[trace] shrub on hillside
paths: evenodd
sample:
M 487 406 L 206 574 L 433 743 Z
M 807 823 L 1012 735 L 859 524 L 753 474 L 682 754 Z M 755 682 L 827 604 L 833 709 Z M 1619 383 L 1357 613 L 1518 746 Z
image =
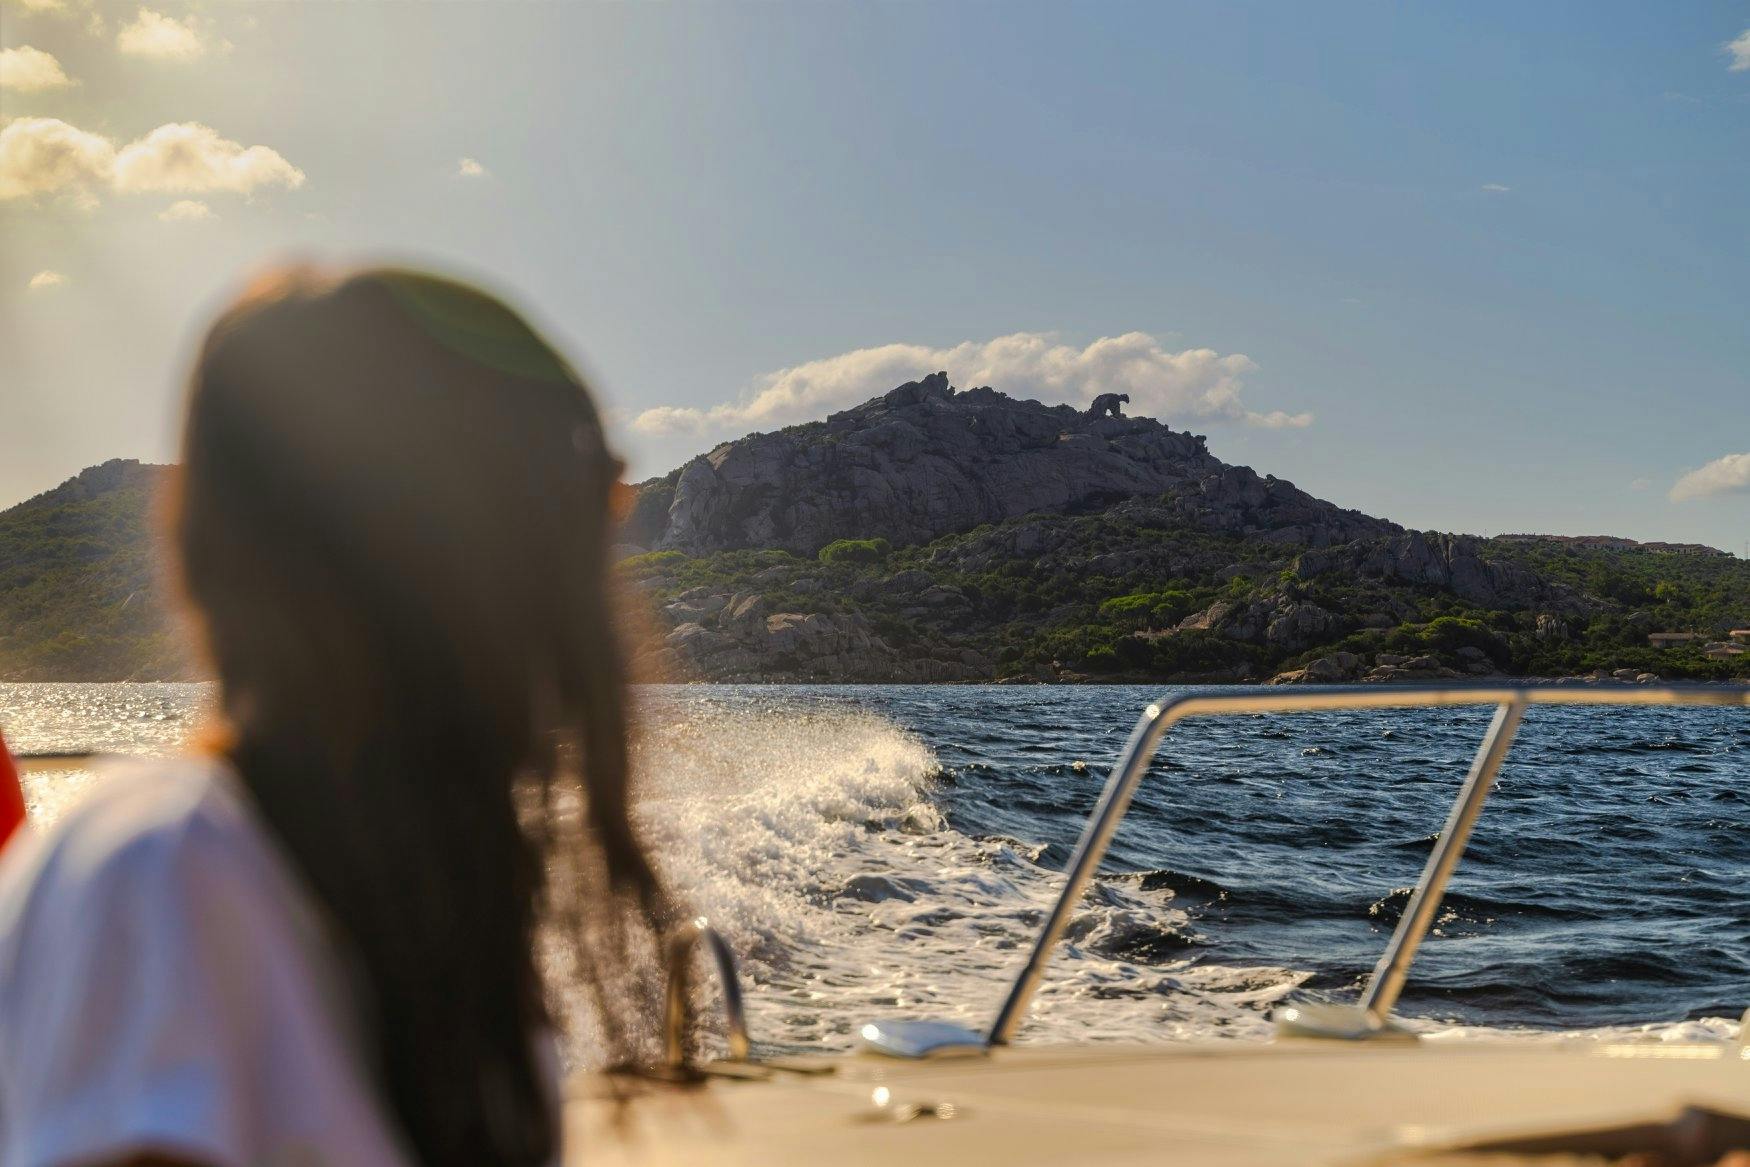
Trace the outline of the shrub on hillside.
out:
M 891 545 L 886 538 L 868 539 L 839 539 L 819 549 L 818 556 L 820 562 L 828 565 L 870 563 L 878 562 L 886 558 L 891 551 Z
M 1176 623 L 1196 607 L 1195 599 L 1189 592 L 1181 590 L 1169 590 L 1134 593 L 1109 599 L 1100 604 L 1098 611 L 1101 618 L 1135 629 L 1147 627 L 1165 627 Z
M 686 561 L 689 557 L 680 551 L 664 550 L 634 555 L 620 561 L 618 565 L 620 570 L 635 574 L 648 574 L 676 566 Z

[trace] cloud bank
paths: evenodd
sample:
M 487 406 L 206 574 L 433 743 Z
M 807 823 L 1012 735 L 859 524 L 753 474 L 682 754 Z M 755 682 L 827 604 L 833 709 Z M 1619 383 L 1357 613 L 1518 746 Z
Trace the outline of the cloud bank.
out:
M 49 53 L 27 45 L 0 50 L 0 91 L 33 93 L 65 88 L 73 83 L 63 70 L 58 60 Z
M 86 32 L 92 35 L 102 35 L 105 25 L 104 16 L 93 8 L 93 0 L 0 0 L 0 8 L 15 7 L 27 13 L 70 19 L 76 19 L 82 22 Z
M 136 191 L 195 192 L 218 191 L 248 194 L 261 187 L 298 188 L 305 180 L 304 173 L 271 148 L 259 145 L 247 147 L 223 138 L 208 126 L 192 122 L 164 124 L 139 140 L 122 148 L 115 156 L 114 180 L 117 190 Z
M 53 118 L 18 118 L 0 127 L 0 200 L 67 194 L 85 203 L 94 202 L 94 191 L 199 193 L 220 192 L 247 194 L 268 187 L 298 188 L 307 176 L 272 148 L 259 145 L 246 147 L 197 122 L 162 125 L 138 140 L 118 148 L 114 141 Z
M 198 59 L 208 51 L 208 43 L 191 19 L 184 21 L 141 7 L 133 20 L 118 32 L 116 40 L 117 48 L 124 54 L 166 61 L 186 62 Z
M 1221 355 L 1207 348 L 1170 351 L 1145 332 L 1101 338 L 1082 348 L 1057 342 L 1048 334 L 1026 332 L 942 348 L 902 343 L 866 348 L 776 371 L 759 378 L 739 400 L 707 408 L 662 406 L 646 410 L 633 418 L 632 429 L 650 435 L 718 433 L 775 427 L 813 419 L 860 402 L 934 370 L 945 369 L 959 387 L 989 385 L 1012 396 L 1082 405 L 1104 391 L 1130 394 L 1130 412 L 1181 422 L 1191 419 L 1231 420 L 1272 428 L 1308 426 L 1313 421 L 1311 413 L 1256 412 L 1241 401 L 1242 380 L 1258 366 L 1244 354 Z
M 46 269 L 38 272 L 28 281 L 27 289 L 31 291 L 40 291 L 66 284 L 66 277 L 57 271 Z
M 1676 481 L 1668 496 L 1674 501 L 1684 501 L 1734 493 L 1750 493 L 1750 452 L 1725 455 L 1683 475 Z
M 105 137 L 87 132 L 54 118 L 18 118 L 0 127 L 0 200 L 31 197 L 40 194 L 82 190 L 106 182 L 114 160 L 114 145 Z

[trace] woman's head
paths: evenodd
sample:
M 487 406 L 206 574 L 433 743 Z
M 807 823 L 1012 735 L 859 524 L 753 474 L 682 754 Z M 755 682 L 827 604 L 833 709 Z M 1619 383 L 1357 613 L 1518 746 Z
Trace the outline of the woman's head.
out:
M 339 929 L 360 973 L 367 1024 L 387 1098 L 424 1163 L 545 1162 L 554 1126 L 528 1040 L 545 1022 L 536 928 L 554 922 L 575 936 L 593 924 L 655 911 L 657 884 L 628 820 L 625 687 L 608 575 L 612 493 L 620 471 L 583 382 L 519 316 L 483 291 L 430 275 L 386 269 L 335 275 L 294 267 L 255 284 L 210 330 L 192 381 L 173 534 L 181 577 L 220 682 L 230 754 L 272 828 Z

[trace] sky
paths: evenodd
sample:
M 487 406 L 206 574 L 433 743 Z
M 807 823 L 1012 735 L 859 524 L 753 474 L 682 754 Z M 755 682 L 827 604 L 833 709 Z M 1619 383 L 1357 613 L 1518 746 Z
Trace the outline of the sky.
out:
M 636 478 L 662 473 L 728 437 L 826 415 L 928 372 L 1055 403 L 1123 390 L 1137 412 L 1207 435 L 1214 454 L 1411 527 L 1489 534 L 1527 531 L 1693 541 L 1750 554 L 1750 2 L 1651 4 L 442 4 L 0 0 L 0 507 L 111 457 L 173 460 L 182 384 L 203 325 L 254 268 L 291 257 L 331 262 L 413 261 L 481 279 L 526 310 L 588 374 Z

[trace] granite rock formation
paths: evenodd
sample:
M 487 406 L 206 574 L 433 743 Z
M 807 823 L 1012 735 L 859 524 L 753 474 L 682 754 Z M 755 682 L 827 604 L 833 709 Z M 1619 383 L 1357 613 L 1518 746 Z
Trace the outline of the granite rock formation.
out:
M 1393 524 L 1316 499 L 1285 481 L 1227 464 L 1208 452 L 1204 438 L 1143 417 L 1097 417 L 1067 406 L 1017 400 L 987 387 L 958 392 L 938 372 L 819 422 L 727 442 L 664 478 L 644 483 L 624 537 L 639 548 L 702 554 L 744 548 L 776 548 L 807 556 L 841 538 L 885 538 L 895 546 L 913 545 L 1026 515 L 1088 513 L 1128 498 L 1170 496 L 1174 512 L 1208 529 L 1266 537 L 1286 544 L 1320 547 L 1401 530 Z

